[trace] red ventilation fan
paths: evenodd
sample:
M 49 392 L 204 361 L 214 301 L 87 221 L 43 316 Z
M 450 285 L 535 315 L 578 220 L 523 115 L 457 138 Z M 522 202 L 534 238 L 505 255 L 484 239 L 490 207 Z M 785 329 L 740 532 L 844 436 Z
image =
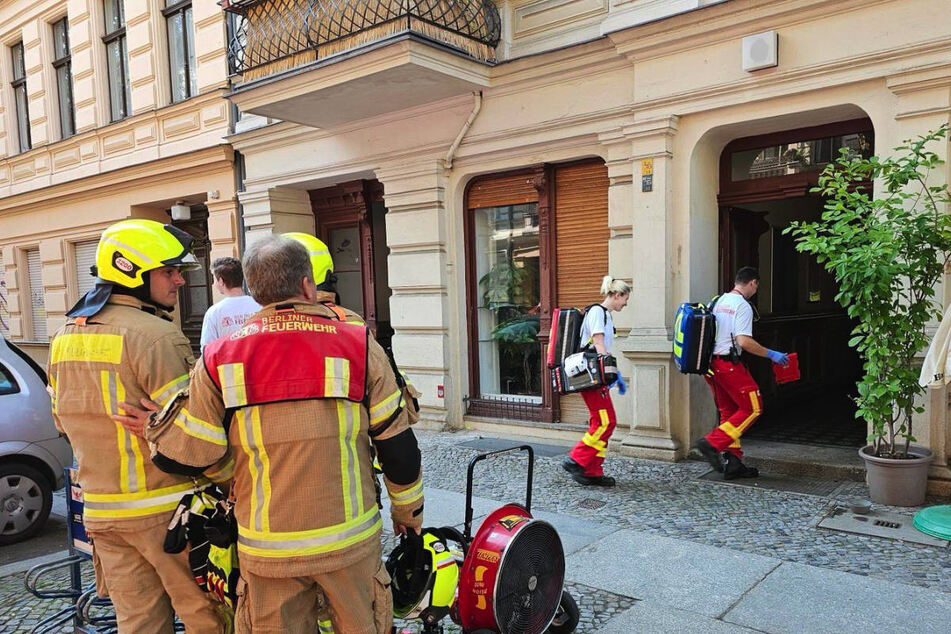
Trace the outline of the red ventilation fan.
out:
M 460 576 L 457 598 L 451 617 L 469 634 L 565 634 L 573 632 L 578 622 L 578 609 L 570 595 L 564 591 L 565 559 L 561 540 L 555 528 L 548 522 L 534 518 L 530 512 L 534 455 L 530 444 L 478 455 L 469 462 L 467 477 L 466 512 L 463 538 L 466 552 Z M 474 537 L 470 537 L 473 515 L 472 501 L 474 468 L 476 464 L 490 456 L 527 450 L 528 464 L 525 506 L 514 503 L 506 504 L 488 515 Z

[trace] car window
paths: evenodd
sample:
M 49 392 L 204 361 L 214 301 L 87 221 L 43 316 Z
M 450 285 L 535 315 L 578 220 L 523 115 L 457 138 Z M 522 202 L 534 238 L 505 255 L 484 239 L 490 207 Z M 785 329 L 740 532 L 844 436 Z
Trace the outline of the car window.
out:
M 16 393 L 20 391 L 19 387 L 11 372 L 2 364 L 0 364 L 0 395 L 4 395 Z

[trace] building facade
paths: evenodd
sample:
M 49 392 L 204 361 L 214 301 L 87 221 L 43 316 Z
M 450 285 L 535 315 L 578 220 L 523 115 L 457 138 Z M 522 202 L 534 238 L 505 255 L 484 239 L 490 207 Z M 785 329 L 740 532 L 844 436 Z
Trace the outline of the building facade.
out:
M 866 432 L 851 419 L 858 361 L 846 345 L 850 322 L 834 302 L 835 283 L 782 234 L 791 221 L 817 218 L 823 201 L 809 192 L 822 168 L 843 148 L 863 154 L 886 153 L 902 141 L 951 121 L 951 35 L 949 0 L 536 0 L 316 3 L 305 0 L 233 0 L 192 3 L 195 57 L 182 82 L 172 21 L 185 4 L 124 0 L 125 30 L 117 29 L 98 0 L 0 3 L 0 72 L 3 94 L 0 173 L 0 245 L 6 277 L 9 332 L 21 340 L 35 339 L 40 321 L 51 332 L 78 291 L 76 247 L 115 219 L 137 215 L 160 218 L 179 200 L 206 219 L 210 253 L 228 255 L 269 232 L 314 231 L 332 247 L 343 304 L 360 311 L 423 393 L 424 424 L 575 440 L 587 415 L 579 399 L 554 396 L 543 364 L 552 308 L 594 304 L 603 274 L 628 280 L 634 288 L 628 308 L 616 315 L 615 352 L 631 390 L 615 399 L 620 421 L 612 445 L 629 455 L 677 461 L 716 420 L 712 400 L 702 380 L 678 374 L 671 358 L 672 316 L 680 301 L 703 301 L 730 286 L 733 269 L 749 263 L 763 274 L 754 336 L 769 347 L 799 352 L 804 380 L 791 386 L 774 386 L 767 365 L 751 367 L 763 387 L 767 413 L 751 432 L 767 440 L 828 444 L 859 447 Z M 936 454 L 930 473 L 933 490 L 951 492 L 951 440 L 946 389 L 929 391 L 914 434 Z M 58 82 L 64 61 L 55 25 L 67 16 L 76 134 L 63 139 Z M 122 95 L 108 77 L 127 51 L 129 116 L 111 122 Z M 228 137 L 229 111 L 224 96 L 241 111 Z M 944 283 L 939 296 L 949 306 L 951 291 Z M 231 147 L 243 158 L 236 170 Z M 947 165 L 935 178 L 950 180 Z M 22 72 L 15 61 L 22 42 Z
M 633 282 L 630 306 L 616 316 L 616 352 L 631 390 L 615 400 L 620 417 L 615 446 L 632 455 L 677 461 L 714 422 L 714 407 L 704 382 L 677 374 L 671 359 L 672 315 L 681 301 L 701 301 L 729 288 L 735 267 L 756 264 L 764 274 L 755 336 L 770 347 L 799 351 L 805 379 L 795 388 L 778 388 L 768 380 L 768 367 L 753 368 L 763 384 L 768 413 L 759 424 L 766 439 L 861 445 L 866 432 L 850 418 L 858 361 L 845 344 L 850 323 L 834 302 L 835 283 L 781 233 L 791 221 L 817 218 L 823 202 L 808 192 L 819 172 L 843 147 L 864 154 L 882 152 L 951 120 L 951 25 L 935 16 L 948 14 L 951 4 L 943 0 L 768 0 L 757 2 L 686 0 L 514 0 L 446 4 L 372 2 L 306 11 L 298 0 L 230 1 L 240 25 L 233 46 L 238 73 L 229 97 L 245 114 L 244 127 L 230 140 L 247 162 L 242 200 L 248 240 L 270 231 L 314 230 L 329 243 L 340 270 L 343 301 L 363 310 L 423 392 L 424 418 L 432 424 L 574 439 L 586 414 L 576 400 L 552 396 L 543 364 L 551 308 L 596 303 L 602 274 Z M 930 474 L 934 489 L 949 491 L 951 442 L 946 390 L 930 391 L 915 434 L 937 454 Z
M 0 2 L 0 280 L 4 284 L 0 323 L 5 336 L 17 341 L 40 361 L 45 361 L 50 335 L 65 321 L 65 312 L 94 282 L 89 270 L 102 228 L 124 218 L 146 218 L 177 224 L 195 236 L 202 259 L 239 253 L 239 224 L 233 151 L 226 139 L 232 124 L 231 108 L 224 96 L 228 85 L 227 18 L 212 0 L 41 0 Z M 197 338 L 202 316 L 212 298 L 207 272 L 190 274 L 178 313 L 187 334 Z

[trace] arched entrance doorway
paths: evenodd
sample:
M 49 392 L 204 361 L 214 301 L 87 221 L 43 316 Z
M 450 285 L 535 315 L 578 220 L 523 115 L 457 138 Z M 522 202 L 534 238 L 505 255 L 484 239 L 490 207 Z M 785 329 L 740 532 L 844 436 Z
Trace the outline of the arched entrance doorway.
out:
M 760 387 L 765 405 L 763 417 L 746 433 L 745 438 L 806 444 L 859 447 L 864 441 L 866 428 L 855 420 L 855 384 L 862 372 L 859 357 L 847 344 L 853 324 L 835 298 L 837 290 L 833 277 L 811 256 L 796 251 L 794 240 L 783 232 L 791 222 L 817 220 L 823 211 L 824 199 L 810 191 L 817 183 L 819 172 L 845 148 L 868 157 L 873 151 L 874 135 L 871 121 L 866 118 L 733 140 L 725 147 L 720 160 L 719 225 L 719 290 L 730 290 L 734 273 L 741 266 L 756 266 L 761 272 L 760 292 L 751 301 L 755 309 L 754 338 L 769 348 L 798 353 L 802 377 L 798 382 L 776 386 L 769 361 L 744 355 L 744 360 Z

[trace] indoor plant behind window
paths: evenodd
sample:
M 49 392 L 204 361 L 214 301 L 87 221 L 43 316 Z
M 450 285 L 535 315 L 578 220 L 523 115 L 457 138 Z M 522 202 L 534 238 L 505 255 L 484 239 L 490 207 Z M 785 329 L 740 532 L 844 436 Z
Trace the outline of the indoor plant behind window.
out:
M 849 343 L 862 355 L 864 375 L 858 384 L 857 415 L 870 425 L 869 445 L 859 451 L 866 463 L 871 499 L 879 503 L 906 506 L 921 505 L 924 501 L 931 450 L 913 444 L 913 415 L 925 409 L 914 401 L 922 390 L 918 383 L 917 355 L 925 350 L 929 342 L 924 326 L 941 316 L 941 307 L 935 299 L 935 289 L 951 256 L 951 218 L 946 207 L 951 201 L 947 185 L 929 184 L 929 175 L 943 162 L 928 146 L 944 139 L 948 130 L 948 125 L 896 147 L 894 157 L 864 159 L 844 149 L 838 162 L 828 165 L 819 178 L 819 187 L 812 189 L 827 200 L 820 222 L 794 223 L 786 230 L 796 237 L 798 251 L 813 254 L 835 277 L 840 289 L 836 298 L 857 323 Z M 874 199 L 867 184 L 874 180 L 880 182 L 881 194 Z

